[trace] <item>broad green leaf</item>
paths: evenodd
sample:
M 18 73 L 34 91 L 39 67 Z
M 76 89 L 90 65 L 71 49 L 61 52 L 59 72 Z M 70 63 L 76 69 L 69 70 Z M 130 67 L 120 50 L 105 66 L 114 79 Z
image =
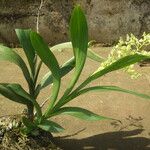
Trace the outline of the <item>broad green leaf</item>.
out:
M 124 68 L 128 66 L 136 63 L 149 58 L 150 57 L 143 55 L 139 54 L 136 54 L 132 55 L 126 56 L 113 63 L 107 67 L 102 70 L 98 71 L 91 76 L 90 78 L 92 78 L 92 80 L 96 79 L 102 76 L 103 75 L 113 71 L 118 70 Z
M 57 51 L 55 50 L 62 51 L 64 49 L 72 49 L 72 43 L 70 42 L 66 42 L 64 43 L 58 44 L 52 47 L 51 48 L 52 51 Z M 87 57 L 88 57 L 93 60 L 98 62 L 102 62 L 104 59 L 89 48 L 88 47 L 87 53 Z
M 143 60 L 145 60 L 149 58 L 149 56 L 147 56 L 139 54 L 135 54 L 133 55 L 129 55 L 122 58 L 113 63 L 105 68 L 101 70 L 98 70 L 85 80 L 75 91 L 78 91 L 84 87 L 89 83 L 94 80 L 110 72 L 124 68 L 130 65 L 134 64 Z
M 36 96 L 38 96 L 39 92 L 44 88 L 53 83 L 53 78 L 51 72 L 47 72 L 49 73 L 46 73 L 44 77 L 42 78 L 41 82 L 37 85 L 35 93 Z M 64 63 L 60 69 L 60 76 L 61 78 L 71 71 L 74 67 L 75 61 L 73 57 L 72 58 L 68 60 L 68 61 Z
M 20 96 L 21 96 L 31 101 L 32 103 L 34 101 L 32 97 L 31 99 L 31 97 L 21 86 L 21 85 L 15 83 L 9 84 L 8 82 L 7 87 L 8 87 L 14 92 Z
M 71 71 L 74 67 L 75 62 L 74 58 L 69 59 L 68 61 L 64 63 L 60 69 L 60 76 L 63 77 L 64 76 Z M 54 83 L 53 82 L 53 80 L 51 72 L 48 72 L 43 78 L 41 81 L 40 85 L 42 90 L 42 88 L 44 88 L 50 84 Z
M 29 95 L 21 86 L 22 85 L 16 84 L 9 84 L 8 87 L 12 89 L 15 93 L 25 98 L 25 99 L 30 100 L 33 104 L 37 112 L 37 116 L 40 117 L 42 116 L 42 112 L 40 106 L 39 105 L 34 98 Z
M 9 84 L 1 83 L 0 84 L 0 94 L 13 101 L 19 103 L 27 105 L 32 104 L 30 100 L 26 99 L 23 97 L 15 93 L 9 86 Z
M 84 66 L 87 54 L 88 42 L 88 30 L 86 18 L 83 12 L 80 7 L 81 6 L 76 6 L 73 11 L 72 16 L 71 14 L 70 26 L 70 30 L 71 40 L 73 48 L 73 52 L 75 57 L 75 70 L 72 78 L 64 94 L 59 101 L 60 102 L 66 101 L 65 100 L 66 98 L 69 93 L 71 92 L 77 81 L 78 80 Z
M 46 132 L 58 133 L 63 131 L 65 129 L 63 128 L 58 124 L 52 121 L 48 120 L 44 120 L 41 122 L 42 123 L 37 126 L 43 130 L 48 131 Z
M 12 63 L 14 63 L 18 66 L 19 66 L 22 71 L 24 76 L 27 81 L 28 85 L 31 85 L 32 84 L 32 80 L 31 79 L 30 74 L 26 65 L 22 58 L 14 51 L 11 49 L 7 47 L 0 45 L 0 61 L 8 61 Z
M 69 82 L 69 87 L 67 88 L 66 95 L 71 92 L 71 91 L 78 79 L 84 66 L 87 54 L 88 42 L 88 28 L 86 18 L 80 6 L 76 6 L 73 11 L 71 16 L 70 25 L 70 33 L 71 39 L 73 50 L 73 51 L 75 58 L 75 71 L 72 79 L 70 83 Z
M 59 65 L 54 55 L 50 50 L 48 46 L 43 39 L 39 34 L 35 32 L 31 32 L 30 36 L 32 44 L 38 55 L 45 64 L 49 68 L 52 73 L 53 79 L 53 86 L 51 98 L 51 103 L 47 110 L 46 111 L 45 115 L 48 116 L 57 98 L 60 86 L 60 79 L 61 81 L 60 74 L 60 70 Z
M 134 91 L 128 90 L 115 86 L 93 86 L 95 87 L 91 87 L 83 89 L 75 94 L 74 93 L 74 97 L 71 98 L 74 98 L 85 93 L 95 91 L 93 92 L 97 91 L 100 92 L 104 92 L 115 91 L 125 93 L 134 95 L 142 98 L 150 100 L 150 95 L 148 95 L 140 93 Z
M 73 99 L 81 95 L 89 92 L 93 92 L 97 91 L 100 92 L 104 92 L 115 91 L 129 94 L 137 96 L 142 98 L 150 100 L 148 99 L 150 99 L 150 95 L 143 94 L 138 92 L 133 91 L 124 89 L 116 86 L 93 86 L 95 87 L 91 87 L 85 88 L 77 92 L 74 92 L 68 96 L 68 99 L 66 99 L 65 103 L 58 105 L 57 104 L 55 108 L 58 108 L 64 105 Z
M 33 99 L 21 86 L 22 85 L 16 84 L 15 84 L 4 83 L 0 84 L 0 86 L 3 86 L 3 90 L 5 86 L 5 90 L 7 87 L 7 92 L 9 89 L 9 93 L 6 93 L 5 95 L 5 93 L 1 91 L 1 90 L 0 88 L 0 93 L 4 95 L 4 96 L 17 102 L 21 102 L 20 101 L 25 104 L 30 105 L 32 105 L 33 104 L 36 109 L 38 117 L 41 117 L 42 115 L 41 109 L 39 105 L 36 101 L 36 100 Z M 10 91 L 15 95 L 17 96 L 12 99 L 11 97 L 7 97 L 7 94 L 11 93 L 10 92 Z
M 35 65 L 34 61 L 35 57 L 35 51 L 31 43 L 30 38 L 30 34 L 31 30 L 29 29 L 17 29 L 15 30 L 20 43 L 25 53 L 31 69 L 32 74 L 34 77 L 35 71 Z
M 108 117 L 101 116 L 90 111 L 79 107 L 64 107 L 62 108 L 61 108 L 52 114 L 52 116 L 60 115 L 61 114 L 70 115 L 84 120 L 93 121 L 107 119 L 112 119 Z

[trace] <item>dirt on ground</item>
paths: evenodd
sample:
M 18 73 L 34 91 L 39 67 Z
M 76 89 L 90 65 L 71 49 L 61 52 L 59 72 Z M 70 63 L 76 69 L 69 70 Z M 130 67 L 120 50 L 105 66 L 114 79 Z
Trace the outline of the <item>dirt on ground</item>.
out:
M 58 134 L 54 134 L 55 139 L 58 146 L 65 150 L 80 150 L 84 149 L 101 150 L 146 150 L 150 149 L 150 120 L 149 116 L 150 112 L 150 101 L 131 95 L 122 93 L 114 92 L 93 92 L 81 96 L 75 99 L 67 105 L 83 107 L 86 108 L 100 115 L 110 117 L 122 121 L 120 122 L 110 120 L 98 121 L 92 122 L 84 121 L 68 116 L 59 116 L 52 119 L 57 122 L 66 129 L 63 133 Z M 137 70 L 143 74 L 143 76 L 135 80 L 130 79 L 129 75 L 121 71 L 117 71 L 109 74 L 93 82 L 91 85 L 115 85 L 127 89 L 136 91 L 141 93 L 150 94 L 150 67 L 139 67 L 137 64 Z M 1 62 L 0 69 L 0 82 L 4 82 L 19 83 L 27 90 L 27 85 L 24 78 L 23 79 L 22 73 L 16 65 L 5 62 Z M 1 96 L 0 97 L 0 116 L 11 115 L 17 114 L 21 113 L 24 107 Z M 82 81 L 99 67 L 99 63 L 89 59 L 87 59 L 83 72 L 78 83 L 78 84 Z M 55 52 L 55 54 L 61 64 L 67 60 L 72 56 L 72 50 L 64 50 L 61 52 Z M 59 96 L 61 95 L 68 84 L 73 72 L 71 72 L 66 76 L 62 79 L 61 92 Z M 103 56 L 107 56 L 107 55 L 111 48 L 109 47 L 95 47 L 94 51 Z M 47 88 L 42 91 L 40 96 L 38 98 L 38 102 L 42 103 L 51 92 L 51 88 Z M 48 70 L 43 64 L 39 80 Z M 25 57 L 21 49 L 16 50 L 25 58 Z

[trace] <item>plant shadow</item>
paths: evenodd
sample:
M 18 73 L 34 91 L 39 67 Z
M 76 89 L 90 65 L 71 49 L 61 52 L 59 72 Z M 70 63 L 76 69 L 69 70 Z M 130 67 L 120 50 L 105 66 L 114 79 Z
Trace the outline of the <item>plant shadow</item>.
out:
M 134 137 L 143 132 L 143 129 L 135 129 L 137 130 L 125 131 L 110 132 L 96 135 L 82 139 L 72 139 L 74 138 L 67 139 L 63 137 L 59 137 L 55 138 L 56 142 L 57 145 L 64 150 L 81 150 L 85 149 L 96 150 L 150 150 L 150 140 L 149 138 L 141 137 Z

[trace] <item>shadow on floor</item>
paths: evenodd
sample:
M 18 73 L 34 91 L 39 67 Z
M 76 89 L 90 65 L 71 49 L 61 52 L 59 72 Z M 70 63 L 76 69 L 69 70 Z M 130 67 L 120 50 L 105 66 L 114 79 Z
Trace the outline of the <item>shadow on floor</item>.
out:
M 60 137 L 56 138 L 56 144 L 62 148 L 64 150 L 81 150 L 85 149 L 96 150 L 150 150 L 150 143 L 150 139 L 143 137 L 134 137 L 137 135 L 141 133 L 142 133 L 143 130 L 141 129 L 135 129 L 137 130 L 128 131 L 124 131 L 110 132 L 92 136 L 90 137 L 78 140 L 79 139 L 65 139 L 64 137 Z

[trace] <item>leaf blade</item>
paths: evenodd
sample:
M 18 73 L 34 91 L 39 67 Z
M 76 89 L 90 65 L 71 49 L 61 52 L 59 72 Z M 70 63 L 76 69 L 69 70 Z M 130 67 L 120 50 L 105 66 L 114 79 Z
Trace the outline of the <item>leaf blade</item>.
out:
M 63 107 L 61 108 L 52 114 L 52 116 L 60 115 L 61 114 L 70 115 L 78 118 L 83 120 L 92 121 L 96 121 L 106 119 L 112 119 L 112 118 L 101 116 L 90 111 L 79 107 Z
M 65 100 L 68 95 L 72 90 L 78 80 L 81 73 L 83 69 L 85 62 L 87 54 L 88 42 L 88 28 L 86 18 L 82 10 L 78 4 L 74 9 L 71 16 L 69 29 L 70 29 L 71 40 L 73 48 L 73 51 L 75 59 L 75 70 L 73 76 L 66 89 L 63 95 L 60 99 L 59 101 L 56 105 L 59 103 L 64 103 Z
M 64 43 L 58 44 L 52 47 L 51 48 L 52 51 L 57 51 L 55 50 L 62 51 L 64 49 L 72 49 L 72 43 L 70 42 L 66 42 Z M 92 52 L 91 48 L 88 48 L 87 51 L 87 57 L 88 57 L 93 60 L 98 62 L 102 62 L 104 59 L 99 55 L 93 51 Z
M 122 58 L 113 63 L 105 68 L 93 74 L 90 78 L 93 80 L 97 79 L 98 77 L 102 77 L 101 76 L 113 71 L 121 69 L 125 67 L 136 63 L 149 58 L 150 57 L 140 54 L 135 54 L 133 55 L 129 55 Z
M 64 76 L 71 71 L 74 67 L 75 62 L 74 58 L 69 59 L 68 61 L 64 63 L 60 69 L 60 76 L 63 77 Z M 44 88 L 50 84 L 53 83 L 52 78 L 51 72 L 48 72 L 43 78 L 41 81 L 40 86 L 41 84 L 41 88 Z
M 30 74 L 26 65 L 22 58 L 14 51 L 11 49 L 7 47 L 0 45 L 0 61 L 8 61 L 15 64 L 21 69 L 26 80 L 29 86 L 30 85 L 32 84 L 32 80 L 31 79 Z
M 20 103 L 26 105 L 28 105 L 32 102 L 28 100 L 17 94 L 8 86 L 10 84 L 4 83 L 0 83 L 0 91 L 1 95 L 2 95 L 7 98 L 15 102 Z
M 70 25 L 70 32 L 72 45 L 75 58 L 75 71 L 72 80 L 71 80 L 68 88 L 66 92 L 67 93 L 69 93 L 72 89 L 77 81 L 82 71 L 83 67 L 84 66 L 87 54 L 88 42 L 88 28 L 86 18 L 80 6 L 76 6 L 73 11 L 71 16 Z
M 55 122 L 48 120 L 44 120 L 37 126 L 40 128 L 46 131 L 56 133 L 57 133 L 61 132 L 65 129 L 63 128 L 58 124 Z
M 29 29 L 15 29 L 16 33 L 20 43 L 21 44 L 23 49 L 25 53 L 31 69 L 32 74 L 34 77 L 35 71 L 35 65 L 34 61 L 35 57 L 35 51 L 33 47 L 32 46 L 30 38 L 30 34 L 31 30 Z
M 95 61 L 100 62 L 104 61 L 104 58 L 103 58 L 99 55 L 93 51 L 89 48 L 88 47 L 87 55 L 89 58 Z
M 104 92 L 109 91 L 115 91 L 129 94 L 137 96 L 142 98 L 149 99 L 150 101 L 150 96 L 145 94 L 140 93 L 133 91 L 121 88 L 117 86 L 93 86 L 95 87 L 91 87 L 80 90 L 74 98 L 85 93 L 93 91 L 98 91 L 102 92 L 106 91 Z
M 48 68 L 51 70 L 53 78 L 53 85 L 51 99 L 51 103 L 47 110 L 46 111 L 45 115 L 48 116 L 57 98 L 60 86 L 61 79 L 60 76 L 60 72 L 59 72 L 60 70 L 59 65 L 54 55 L 50 50 L 48 46 L 41 36 L 37 33 L 35 32 L 31 32 L 30 36 L 31 40 L 31 42 L 38 55 Z
M 92 81 L 110 72 L 118 70 L 128 66 L 134 64 L 143 60 L 145 60 L 149 58 L 149 56 L 147 56 L 139 54 L 135 54 L 133 55 L 129 55 L 122 58 L 116 61 L 105 68 L 100 70 L 98 70 L 95 72 L 90 76 L 82 83 L 81 83 L 75 91 L 78 91 L 83 88 L 87 85 Z
M 37 116 L 40 117 L 42 116 L 42 112 L 41 109 L 39 105 L 33 97 L 30 97 L 32 96 L 28 94 L 21 86 L 21 85 L 15 83 L 9 84 L 11 83 L 1 83 L 0 86 L 0 93 L 4 96 L 16 102 L 28 105 L 32 105 L 33 104 L 37 112 Z M 11 94 L 11 96 L 7 95 L 10 94 Z

